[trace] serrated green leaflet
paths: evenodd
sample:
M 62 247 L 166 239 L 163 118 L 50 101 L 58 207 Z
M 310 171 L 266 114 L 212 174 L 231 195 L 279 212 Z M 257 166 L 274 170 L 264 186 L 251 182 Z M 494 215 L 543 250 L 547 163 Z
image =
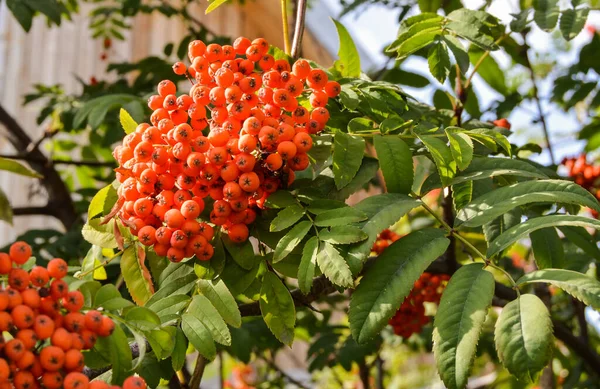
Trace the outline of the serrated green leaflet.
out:
M 400 306 L 404 299 L 412 289 L 415 282 L 430 264 L 445 251 L 449 244 L 444 231 L 437 229 L 422 229 L 406 236 L 395 242 L 384 251 L 364 275 L 352 296 L 349 313 L 350 330 L 356 342 L 363 343 L 372 338 L 384 327 Z
M 88 208 L 88 220 L 107 215 L 110 211 L 113 205 L 116 203 L 118 196 L 116 189 L 114 188 L 112 184 L 109 184 L 97 192 L 97 193 L 92 199 Z
M 530 283 L 548 283 L 558 287 L 584 303 L 595 309 L 600 309 L 600 282 L 590 276 L 569 270 L 557 269 L 546 269 L 532 272 L 524 275 L 517 282 L 518 286 Z
M 585 227 L 594 228 L 600 231 L 600 221 L 581 216 L 565 215 L 550 215 L 530 219 L 515 226 L 509 229 L 491 242 L 490 242 L 487 253 L 487 257 L 490 258 L 501 251 L 510 246 L 517 241 L 523 238 L 532 232 L 544 228 L 553 227 L 568 226 Z
M 191 314 L 201 322 L 209 331 L 213 339 L 217 342 L 224 345 L 231 345 L 231 336 L 228 328 L 225 322 L 217 310 L 205 295 L 194 295 L 186 313 L 187 314 Z
M 353 207 L 344 207 L 346 208 L 331 209 L 333 210 L 326 211 L 316 216 L 315 221 L 315 225 L 321 227 L 336 226 L 345 225 L 362 221 L 367 219 L 367 215 Z
M 563 11 L 560 20 L 560 30 L 563 36 L 567 40 L 571 40 L 577 36 L 582 30 L 585 25 L 589 12 L 589 8 L 585 7 L 577 10 L 573 9 L 567 9 Z
M 440 375 L 448 389 L 463 388 L 467 385 L 470 370 L 473 363 L 479 337 L 493 297 L 495 284 L 493 274 L 483 269 L 482 263 L 473 263 L 461 267 L 452 277 L 443 293 L 435 318 L 433 336 L 433 350 Z
M 185 335 L 189 341 L 200 354 L 209 360 L 215 359 L 216 354 L 216 347 L 212 337 L 211 333 L 208 329 L 198 318 L 193 315 L 188 313 L 184 313 L 181 318 L 181 327 Z
M 442 29 L 437 22 L 434 27 L 427 28 L 414 34 L 409 37 L 398 46 L 397 50 L 397 58 L 400 60 L 405 58 L 417 51 L 428 46 L 433 43 L 437 36 L 442 35 Z
M 333 161 L 332 170 L 333 170 L 336 187 L 340 189 L 348 185 L 357 173 L 361 165 L 365 146 L 364 139 L 357 136 L 354 136 L 341 132 L 335 134 L 334 138 Z
M 315 272 L 317 255 L 319 246 L 319 240 L 316 236 L 312 236 L 306 243 L 303 249 L 297 277 L 300 290 L 305 294 L 309 293 L 312 287 Z
M 451 153 L 459 169 L 464 170 L 468 168 L 473 158 L 473 144 L 469 136 L 461 132 L 459 128 L 454 127 L 450 127 L 445 129 L 446 134 L 449 140 Z
M 419 32 L 433 28 L 439 28 L 444 18 L 434 13 L 421 13 L 421 14 L 405 19 L 401 24 L 397 39 L 385 49 L 389 53 L 398 51 L 400 47 L 405 41 Z
M 448 186 L 456 174 L 457 170 L 457 166 L 450 150 L 444 141 L 436 137 L 425 135 L 420 135 L 419 138 L 429 151 L 438 171 L 443 186 Z
M 550 31 L 555 28 L 560 14 L 560 10 L 557 0 L 533 0 L 534 16 L 534 20 L 541 29 L 546 31 Z
M 394 137 L 374 136 L 374 144 L 385 181 L 387 191 L 393 193 L 401 193 L 406 194 L 410 193 L 414 177 L 414 172 L 412 154 L 407 144 L 400 138 Z
M 198 289 L 212 304 L 217 310 L 226 323 L 234 327 L 239 328 L 242 322 L 240 311 L 233 296 L 223 281 L 219 279 L 214 281 L 208 280 L 198 280 Z
M 276 263 L 280 261 L 286 257 L 302 240 L 306 235 L 312 226 L 312 223 L 309 221 L 302 221 L 297 224 L 282 238 L 278 242 L 273 255 L 273 262 Z
M 260 298 L 259 302 L 263 318 L 268 327 L 278 340 L 290 347 L 294 339 L 295 311 L 294 302 L 288 290 L 279 278 L 271 272 L 267 272 L 264 276 L 260 294 Z
M 339 286 L 348 288 L 353 285 L 352 273 L 345 259 L 340 254 L 336 248 L 331 244 L 327 242 L 321 242 L 317 256 L 317 262 L 324 275 L 333 283 Z
M 445 28 L 455 33 L 459 36 L 487 50 L 495 50 L 499 47 L 495 44 L 493 36 L 488 35 L 488 28 L 498 24 L 497 19 L 485 11 L 477 11 L 464 8 L 460 8 L 448 14 L 446 18 L 448 21 L 445 26 Z
M 478 197 L 458 212 L 455 225 L 459 226 L 474 227 L 482 225 L 516 207 L 531 203 L 542 203 L 546 202 L 572 204 L 584 206 L 600 211 L 600 206 L 592 194 L 575 183 L 561 180 L 540 180 L 521 182 L 513 185 L 502 187 Z
M 270 231 L 273 232 L 281 231 L 291 226 L 301 219 L 305 212 L 304 208 L 296 204 L 288 207 L 279 212 L 275 218 L 271 223 L 270 227 Z
M 190 301 L 191 300 L 189 296 L 182 294 L 175 294 L 159 300 L 153 301 L 149 301 L 147 305 L 149 309 L 155 312 L 161 319 L 168 316 L 177 314 L 181 312 L 185 308 L 186 308 Z
M 349 77 L 356 77 L 360 76 L 361 69 L 360 60 L 360 56 L 352 38 L 346 28 L 341 23 L 334 19 L 332 19 L 335 24 L 337 30 L 340 43 L 338 54 L 339 59 L 334 66 L 340 72 L 342 76 Z
M 456 62 L 458 65 L 462 74 L 466 74 L 469 69 L 470 65 L 470 61 L 469 56 L 466 50 L 460 40 L 455 37 L 451 35 L 445 35 L 443 38 L 447 46 L 453 54 Z
M 334 244 L 349 244 L 359 242 L 364 240 L 368 238 L 368 235 L 359 228 L 352 226 L 337 226 L 332 228 L 329 230 L 322 230 L 320 233 L 319 238 L 324 241 Z
M 432 45 L 429 51 L 427 56 L 428 60 L 429 70 L 433 77 L 441 83 L 444 83 L 450 72 L 451 65 L 448 50 L 443 42 L 439 40 L 436 44 Z
M 537 296 L 530 294 L 525 294 L 510 302 L 504 307 L 496 323 L 494 336 L 499 359 L 512 375 L 527 382 L 533 381 L 537 375 L 549 362 L 553 343 L 552 324 L 549 313 L 545 305 Z
M 363 261 L 367 258 L 375 240 L 380 232 L 397 222 L 407 213 L 412 209 L 420 205 L 420 201 L 401 194 L 391 194 L 389 193 L 367 198 L 358 203 L 354 208 L 363 212 L 368 216 L 368 220 L 362 225 L 362 230 L 368 235 L 368 239 L 364 241 L 350 246 L 348 253 L 348 262 L 350 263 L 353 274 L 356 275 L 360 269 Z

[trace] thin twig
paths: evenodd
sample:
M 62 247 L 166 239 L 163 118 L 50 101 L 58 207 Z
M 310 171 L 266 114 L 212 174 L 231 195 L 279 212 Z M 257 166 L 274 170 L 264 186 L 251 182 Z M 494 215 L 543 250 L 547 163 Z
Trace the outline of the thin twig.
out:
M 377 373 L 376 388 L 379 389 L 384 389 L 384 375 L 383 360 L 380 355 L 379 353 L 376 358 L 376 365 Z
M 296 60 L 300 55 L 302 41 L 305 25 L 305 19 L 307 4 L 307 0 L 297 0 L 297 6 L 296 21 L 294 31 L 293 41 L 290 56 Z
M 44 206 L 39 206 L 19 207 L 13 208 L 13 216 L 26 216 L 37 215 L 54 216 L 54 212 L 53 207 L 48 205 Z
M 370 374 L 369 369 L 364 359 L 364 358 L 359 361 L 358 360 L 359 371 L 359 375 L 362 383 L 363 389 L 369 389 L 370 387 Z
M 541 124 L 548 151 L 550 156 L 551 163 L 554 165 L 555 163 L 555 157 L 554 153 L 550 139 L 548 126 L 542 105 L 536 78 L 534 70 L 531 62 L 529 56 L 529 48 L 525 53 L 525 59 L 526 67 L 528 68 L 533 91 L 533 99 L 535 100 L 539 118 L 538 118 Z
M 190 389 L 199 389 L 202 379 L 206 365 L 206 359 L 198 352 L 198 357 L 196 361 L 196 365 L 194 371 L 190 380 L 189 385 Z
M 484 60 L 489 56 L 491 52 L 490 50 L 486 50 L 475 64 L 472 72 L 465 82 L 464 87 L 465 90 L 468 89 L 471 83 L 474 76 L 477 72 L 479 68 L 483 63 Z M 496 45 L 500 44 L 508 35 L 509 34 L 505 34 L 498 38 L 495 42 Z
M 219 365 L 218 364 L 219 376 L 219 387 L 220 389 L 224 389 L 225 384 L 224 369 L 224 360 L 223 353 L 219 351 L 218 355 L 218 359 Z
M 291 47 L 289 29 L 288 13 L 287 4 L 287 0 L 280 0 L 281 7 L 282 23 L 283 31 L 284 45 L 285 53 L 290 55 L 291 51 Z
M 539 92 L 533 69 L 529 67 L 530 72 L 530 76 L 533 86 L 534 98 L 538 110 L 539 120 L 542 126 L 543 131 L 547 147 L 550 157 L 551 162 L 554 166 L 555 162 L 555 158 L 552 146 L 550 139 L 549 131 L 547 123 L 539 95 Z
M 52 215 L 58 218 L 66 229 L 70 228 L 78 221 L 79 217 L 75 209 L 70 192 L 60 175 L 48 161 L 47 157 L 43 154 L 39 148 L 35 148 L 28 154 L 37 161 L 31 163 L 31 167 L 43 177 L 39 180 L 48 192 L 48 204 L 61 204 Z M 5 129 L 4 133 L 6 137 L 16 150 L 21 151 L 26 150 L 33 142 L 31 138 L 12 116 L 0 105 L 0 123 L 4 125 Z

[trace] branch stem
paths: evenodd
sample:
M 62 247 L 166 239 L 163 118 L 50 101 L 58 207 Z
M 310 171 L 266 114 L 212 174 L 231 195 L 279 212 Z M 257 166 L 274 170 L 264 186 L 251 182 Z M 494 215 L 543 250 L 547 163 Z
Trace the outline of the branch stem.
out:
M 199 389 L 202 379 L 206 365 L 206 359 L 198 352 L 198 357 L 196 361 L 196 365 L 193 372 L 191 379 L 190 377 L 189 385 L 190 389 Z
M 282 23 L 283 31 L 284 45 L 285 53 L 290 55 L 291 51 L 291 44 L 290 39 L 289 28 L 287 0 L 280 0 L 281 5 Z
M 297 5 L 297 9 L 296 20 L 294 31 L 293 41 L 290 54 L 293 59 L 296 59 L 300 56 L 302 40 L 304 31 L 305 23 L 305 19 L 307 4 L 307 0 L 295 0 Z
M 479 68 L 483 63 L 485 59 L 489 56 L 491 52 L 490 50 L 486 50 L 475 64 L 472 72 L 468 78 L 467 79 L 464 85 L 464 89 L 468 89 L 471 83 L 474 76 L 477 72 Z M 508 35 L 509 34 L 505 34 L 498 38 L 494 43 L 497 45 L 501 43 Z

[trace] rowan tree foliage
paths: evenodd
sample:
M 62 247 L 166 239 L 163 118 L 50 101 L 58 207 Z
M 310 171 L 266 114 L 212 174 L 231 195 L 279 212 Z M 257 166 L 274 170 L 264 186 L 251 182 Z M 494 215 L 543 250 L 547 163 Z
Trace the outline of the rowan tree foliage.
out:
M 70 265 L 64 281 L 85 300 L 77 309 L 114 320 L 115 331 L 83 351 L 86 377 L 119 385 L 136 373 L 152 387 L 164 386 L 199 388 L 205 369 L 224 359 L 261 366 L 258 377 L 238 368 L 238 379 L 259 388 L 310 385 L 289 376 L 274 363 L 277 353 L 296 342 L 308 342 L 307 361 L 316 386 L 338 387 L 346 380 L 362 381 L 363 387 L 413 387 L 433 381 L 402 369 L 407 355 L 432 353 L 438 376 L 447 388 L 463 388 L 474 378 L 493 372 L 496 387 L 596 387 L 600 366 L 600 336 L 586 321 L 585 308 L 600 309 L 600 284 L 597 273 L 600 203 L 599 122 L 600 35 L 588 27 L 589 40 L 567 67 L 529 47 L 532 28 L 552 34 L 557 53 L 582 32 L 597 3 L 572 0 L 561 9 L 556 0 L 519 1 L 520 10 L 507 26 L 487 11 L 491 1 L 476 9 L 465 8 L 461 1 L 341 1 L 347 14 L 372 6 L 401 7 L 398 35 L 386 37 L 388 61 L 382 69 L 365 73 L 351 33 L 340 21 L 332 20 L 339 35 L 338 59 L 332 64 L 318 64 L 300 54 L 306 1 L 283 2 L 283 22 L 299 14 L 283 49 L 271 46 L 261 37 L 227 37 L 206 28 L 185 2 L 119 0 L 111 3 L 93 2 L 89 32 L 109 49 L 140 13 L 159 13 L 185 21 L 190 34 L 166 46 L 163 55 L 129 63 L 107 63 L 114 80 L 81 80 L 81 94 L 66 94 L 59 85 L 35 85 L 23 102 L 44 101 L 37 120 L 48 128 L 40 140 L 31 139 L 15 119 L 0 107 L 0 121 L 16 153 L 0 158 L 0 169 L 37 179 L 48 195 L 47 207 L 11 208 L 4 187 L 0 192 L 0 218 L 9 223 L 22 214 L 44 214 L 57 218 L 67 231 L 31 230 L 18 238 L 32 246 L 33 261 L 19 254 L 15 269 L 61 257 Z M 65 23 L 80 9 L 78 0 L 7 1 L 9 10 L 27 32 L 36 17 L 46 18 L 50 26 Z M 557 161 L 546 115 L 551 108 L 578 113 L 578 135 L 588 153 Z M 534 106 L 533 123 L 512 123 L 512 127 L 528 127 L 534 142 L 518 146 L 511 142 L 511 112 Z M 407 60 L 419 57 L 426 60 L 431 78 L 408 69 Z M 405 88 L 431 88 L 433 105 L 412 97 Z M 477 88 L 485 85 L 496 92 L 492 101 L 479 102 Z M 15 375 L 30 366 L 18 363 L 5 369 L 16 388 Z M 545 152 L 550 157 L 547 166 L 533 161 L 531 155 Z M 33 289 L 43 297 L 46 284 L 36 278 Z M 551 95 L 541 95 L 539 84 L 552 84 Z M 209 12 L 227 2 L 215 0 L 206 5 Z M 499 55 L 511 59 L 507 69 L 498 64 Z M 42 149 L 44 144 L 52 145 L 52 158 Z M 1 278 L 13 288 L 10 275 Z

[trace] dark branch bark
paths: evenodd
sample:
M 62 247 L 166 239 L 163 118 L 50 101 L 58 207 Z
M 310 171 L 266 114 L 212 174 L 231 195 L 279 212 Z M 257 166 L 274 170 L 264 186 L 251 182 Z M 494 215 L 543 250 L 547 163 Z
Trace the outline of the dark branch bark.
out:
M 369 369 L 363 357 L 363 359 L 359 361 L 359 375 L 362 383 L 363 389 L 369 389 L 370 387 L 370 373 Z
M 305 25 L 305 17 L 307 4 L 307 0 L 297 0 L 296 9 L 297 7 L 296 18 L 293 39 L 291 50 L 291 57 L 296 59 L 300 56 L 301 50 L 301 46 Z
M 41 151 L 38 147 L 33 148 L 29 145 L 35 144 L 23 129 L 7 111 L 0 104 L 0 123 L 4 124 L 6 137 L 13 146 L 19 151 L 31 149 L 29 154 L 35 161 L 30 162 L 31 168 L 44 176 L 40 180 L 49 195 L 48 204 L 53 205 L 54 211 L 53 216 L 59 219 L 65 228 L 68 229 L 74 225 L 78 220 L 78 216 L 73 203 L 70 192 L 60 176 L 48 159 Z
M 43 206 L 19 207 L 13 208 L 13 216 L 24 216 L 39 215 L 54 216 L 54 208 L 57 208 L 49 205 L 45 205 L 47 206 Z
M 197 359 L 195 368 L 191 378 L 189 384 L 190 389 L 200 389 L 200 385 L 202 380 L 207 360 L 199 353 Z

